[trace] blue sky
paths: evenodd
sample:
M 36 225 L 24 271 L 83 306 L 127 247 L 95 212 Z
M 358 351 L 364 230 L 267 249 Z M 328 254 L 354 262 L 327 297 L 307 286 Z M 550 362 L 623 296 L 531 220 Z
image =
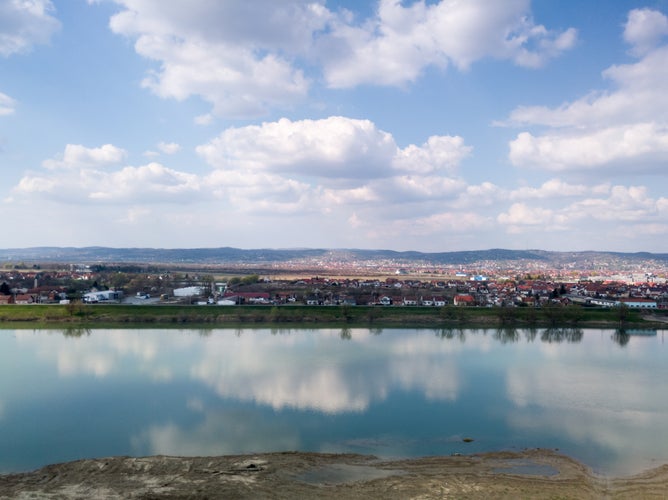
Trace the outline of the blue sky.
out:
M 288 248 L 311 247 L 446 251 L 494 248 L 564 250 L 664 251 L 668 227 L 668 0 L 638 1 L 515 0 L 417 1 L 239 0 L 0 0 L 0 199 L 3 216 L 1 247 L 56 246 Z

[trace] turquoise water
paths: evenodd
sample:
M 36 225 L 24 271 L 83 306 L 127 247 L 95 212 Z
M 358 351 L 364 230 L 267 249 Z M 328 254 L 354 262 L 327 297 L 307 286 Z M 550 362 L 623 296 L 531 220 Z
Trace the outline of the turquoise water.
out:
M 668 362 L 664 332 L 632 332 L 630 336 L 614 330 L 454 330 L 353 328 L 349 329 L 258 329 L 166 330 L 162 329 L 0 330 L 0 472 L 31 470 L 49 463 L 115 455 L 211 455 L 290 450 L 367 453 L 385 457 L 402 457 L 532 448 L 554 448 L 584 462 L 599 473 L 617 475 L 633 473 L 668 462 Z

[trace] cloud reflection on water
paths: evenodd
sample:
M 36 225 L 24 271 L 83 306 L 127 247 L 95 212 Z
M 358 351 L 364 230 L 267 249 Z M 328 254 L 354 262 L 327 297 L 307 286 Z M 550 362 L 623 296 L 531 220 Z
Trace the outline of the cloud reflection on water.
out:
M 188 397 L 170 402 L 170 412 L 185 412 L 188 418 L 156 414 L 132 433 L 132 447 L 138 453 L 189 454 L 193 455 L 235 453 L 240 450 L 297 449 L 302 445 L 300 431 L 282 419 L 267 418 L 267 412 L 309 412 L 329 416 L 363 415 L 399 394 L 416 394 L 428 402 L 437 402 L 450 411 L 496 412 L 504 422 L 498 427 L 527 437 L 527 442 L 542 442 L 545 437 L 569 442 L 574 451 L 579 445 L 585 459 L 591 448 L 609 453 L 609 467 L 623 471 L 643 468 L 651 457 L 666 458 L 666 442 L 659 438 L 661 426 L 668 418 L 668 400 L 656 395 L 657 381 L 668 377 L 665 365 L 656 363 L 656 338 L 631 338 L 621 346 L 609 330 L 578 331 L 451 330 L 384 330 L 381 335 L 363 328 L 350 328 L 343 339 L 339 329 L 295 330 L 286 329 L 208 330 L 206 335 L 197 335 L 194 330 L 94 330 L 82 335 L 64 337 L 53 332 L 15 331 L 16 344 L 65 379 L 87 377 L 136 381 L 137 385 L 157 384 L 171 389 L 173 383 L 187 388 Z M 398 455 L 411 430 L 403 429 L 406 434 L 386 438 L 369 434 L 349 441 L 370 442 L 385 439 Z M 0 418 L 11 410 L 13 388 L 0 401 Z M 345 440 L 339 436 L 320 445 L 329 450 L 345 449 Z M 482 385 L 501 384 L 493 403 L 487 400 Z M 459 425 L 453 413 L 446 413 L 449 424 Z M 460 431 L 443 428 L 444 435 Z M 469 406 L 459 410 L 460 402 Z
M 273 423 L 260 418 L 253 412 L 214 410 L 205 412 L 203 420 L 191 427 L 186 427 L 172 423 L 151 425 L 131 439 L 133 449 L 139 454 L 186 456 L 208 456 L 236 454 L 243 449 L 245 453 L 260 452 L 271 450 L 298 450 L 300 441 L 296 431 L 278 422 Z
M 543 434 L 547 432 L 566 437 L 567 441 L 580 443 L 583 457 L 587 454 L 586 445 L 606 450 L 611 460 L 606 466 L 607 471 L 617 474 L 626 474 L 655 465 L 651 459 L 655 457 L 665 457 L 668 443 L 662 436 L 661 429 L 668 418 L 668 400 L 656 392 L 656 381 L 666 377 L 666 371 L 659 373 L 646 369 L 648 350 L 655 345 L 653 338 L 638 338 L 623 347 L 599 342 L 585 342 L 573 349 L 547 345 L 540 345 L 538 355 L 522 363 L 512 364 L 507 367 L 506 384 L 509 399 L 514 403 L 506 417 L 509 425 L 527 434 Z

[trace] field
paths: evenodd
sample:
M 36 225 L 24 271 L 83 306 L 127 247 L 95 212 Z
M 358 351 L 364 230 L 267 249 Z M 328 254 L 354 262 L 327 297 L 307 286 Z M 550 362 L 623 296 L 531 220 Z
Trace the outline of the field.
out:
M 572 328 L 587 327 L 646 328 L 666 326 L 659 321 L 667 317 L 660 311 L 654 312 L 651 318 L 636 310 L 584 308 L 577 306 L 533 308 L 509 308 L 499 307 L 489 308 L 444 306 L 446 307 L 317 306 L 290 305 L 272 306 L 227 306 L 153 305 L 72 304 L 68 305 L 12 305 L 0 307 L 0 322 L 17 324 L 44 325 L 63 323 L 83 325 L 116 324 L 127 325 L 157 324 L 270 325 L 339 325 L 381 327 L 385 326 L 474 327 L 549 327 Z

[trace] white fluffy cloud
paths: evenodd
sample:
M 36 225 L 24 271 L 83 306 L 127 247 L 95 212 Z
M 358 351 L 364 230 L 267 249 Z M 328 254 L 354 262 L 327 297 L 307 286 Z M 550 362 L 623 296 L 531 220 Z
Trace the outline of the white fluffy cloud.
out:
M 150 164 L 138 167 L 126 167 L 119 171 L 103 175 L 102 181 L 97 189 L 93 189 L 88 193 L 91 199 L 103 200 L 112 202 L 121 200 L 144 201 L 192 201 L 200 192 L 200 180 L 196 175 L 184 173 L 167 168 L 157 163 Z
M 60 28 L 60 23 L 53 15 L 55 10 L 50 0 L 3 0 L 0 4 L 0 56 L 7 56 L 28 51 L 33 45 L 47 43 L 52 35 Z
M 157 146 L 160 151 L 165 154 L 170 154 L 168 155 L 174 154 L 180 151 L 181 150 L 181 146 L 180 145 L 176 143 L 172 143 L 160 142 Z
M 182 100 L 196 95 L 212 104 L 212 113 L 197 118 L 198 123 L 210 123 L 212 115 L 228 117 L 256 116 L 276 107 L 283 108 L 305 98 L 313 80 L 321 74 L 329 87 L 352 87 L 363 84 L 400 86 L 417 79 L 427 66 L 445 67 L 450 63 L 463 70 L 478 60 L 488 57 L 509 60 L 521 66 L 536 67 L 574 46 L 577 36 L 573 28 L 557 33 L 532 21 L 529 0 L 506 0 L 489 3 L 483 0 L 427 2 L 420 0 L 405 6 L 398 0 L 380 0 L 373 17 L 359 21 L 347 10 L 330 11 L 323 0 L 254 1 L 228 0 L 221 2 L 194 0 L 184 3 L 153 0 L 114 0 L 123 9 L 111 18 L 110 26 L 114 32 L 134 39 L 137 53 L 160 64 L 144 81 L 143 85 L 162 97 Z M 304 71 L 313 72 L 312 79 Z
M 169 169 L 157 163 L 152 163 L 139 167 L 125 167 L 118 171 L 110 172 L 93 169 L 80 169 L 52 176 L 28 174 L 21 179 L 13 191 L 15 196 L 24 197 L 40 197 L 67 203 L 92 205 L 97 204 L 137 203 L 176 202 L 192 202 L 201 196 L 200 180 L 197 176 Z
M 322 39 L 322 50 L 328 54 L 323 63 L 327 82 L 333 87 L 350 87 L 363 84 L 400 85 L 416 80 L 427 65 L 445 67 L 451 63 L 464 70 L 477 60 L 487 57 L 511 60 L 520 66 L 535 67 L 543 65 L 547 60 L 574 46 L 578 34 L 571 28 L 561 32 L 554 32 L 532 21 L 529 0 L 511 0 L 491 2 L 480 0 L 459 1 L 445 0 L 435 3 L 427 3 L 422 0 L 406 5 L 398 0 L 380 0 L 376 17 L 356 26 L 340 21 L 335 26 L 330 36 Z
M 298 175 L 313 178 L 352 179 L 365 179 L 384 178 L 402 174 L 425 175 L 437 172 L 451 174 L 471 150 L 460 136 L 433 136 L 423 146 L 410 145 L 403 149 L 398 148 L 391 134 L 378 129 L 371 121 L 335 116 L 320 120 L 293 121 L 285 119 L 260 125 L 228 129 L 209 143 L 196 149 L 210 165 L 223 169 L 239 169 Z
M 47 43 L 51 37 L 60 27 L 60 22 L 52 15 L 55 10 L 50 0 L 32 0 L 28 1 L 16 0 L 1 0 L 0 5 L 0 56 L 8 57 L 14 54 L 28 52 L 33 45 Z M 17 101 L 0 91 L 0 116 L 6 116 L 14 113 Z
M 332 117 L 322 120 L 291 121 L 286 119 L 260 125 L 228 129 L 208 144 L 198 148 L 198 152 L 211 164 L 219 168 L 240 168 L 259 171 L 263 170 L 296 174 L 314 177 L 373 177 L 389 175 L 393 158 L 397 151 L 397 147 L 391 135 L 377 129 L 373 123 L 367 120 L 356 120 L 343 117 Z
M 547 181 L 537 188 L 529 187 L 521 187 L 514 190 L 508 195 L 510 200 L 545 199 L 567 197 L 585 196 L 598 191 L 601 187 L 597 186 L 591 188 L 582 184 L 571 184 L 555 178 Z
M 260 125 L 228 129 L 208 143 L 197 148 L 198 153 L 216 169 L 204 183 L 213 189 L 217 198 L 226 200 L 245 211 L 290 214 L 319 213 L 330 216 L 345 217 L 360 225 L 362 220 L 386 221 L 392 211 L 386 206 L 403 207 L 403 216 L 430 216 L 435 210 L 423 203 L 428 200 L 446 202 L 454 200 L 466 185 L 456 174 L 459 164 L 471 151 L 461 137 L 443 136 L 430 137 L 422 146 L 410 145 L 402 149 L 397 146 L 392 135 L 379 129 L 370 121 L 335 116 L 326 119 L 294 121 L 284 119 Z
M 500 214 L 497 219 L 500 224 L 509 226 L 511 232 L 516 232 L 518 226 L 541 226 L 546 228 L 553 225 L 554 213 L 550 210 L 537 207 L 530 207 L 523 203 L 515 203 L 510 206 L 507 212 Z
M 536 167 L 554 171 L 597 169 L 603 166 L 619 164 L 626 165 L 633 163 L 636 171 L 647 171 L 664 165 L 668 152 L 668 125 L 652 123 L 638 123 L 625 126 L 611 127 L 579 134 L 575 131 L 568 134 L 558 132 L 537 137 L 527 132 L 520 133 L 510 145 L 510 160 L 517 166 Z
M 354 220 L 375 224 L 388 221 L 395 216 L 402 220 L 409 218 L 428 218 L 450 208 L 467 186 L 457 173 L 460 162 L 470 154 L 471 149 L 460 136 L 433 136 L 421 145 L 397 146 L 392 135 L 379 129 L 370 121 L 336 116 L 320 120 L 293 121 L 284 119 L 255 126 L 230 128 L 196 150 L 214 168 L 209 174 L 201 175 L 168 168 L 155 162 L 140 166 L 126 166 L 127 151 L 110 144 L 93 148 L 80 145 L 67 145 L 63 153 L 42 163 L 42 172 L 25 174 L 11 194 L 15 200 L 44 199 L 90 206 L 129 203 L 134 205 L 128 216 L 134 220 L 144 204 L 168 202 L 208 203 L 233 215 L 318 215 L 343 221 Z M 167 151 L 178 150 L 177 145 L 165 144 L 160 148 Z M 424 224 L 421 230 L 438 225 L 432 221 Z
M 513 202 L 508 209 L 498 215 L 496 221 L 511 234 L 537 231 L 546 232 L 557 230 L 571 230 L 609 223 L 615 225 L 615 234 L 608 235 L 611 240 L 618 237 L 627 237 L 632 232 L 638 235 L 663 233 L 666 229 L 665 221 L 668 214 L 668 199 L 664 197 L 652 197 L 645 186 L 628 186 L 603 184 L 590 187 L 566 184 L 558 180 L 551 180 L 539 189 L 522 188 L 510 193 L 510 200 L 524 200 Z M 547 196 L 537 196 L 542 193 Z M 556 187 L 560 192 L 555 191 Z
M 4 93 L 0 92 L 0 116 L 13 114 L 15 110 L 16 105 L 16 101 Z
M 603 77 L 610 82 L 612 90 L 593 92 L 577 100 L 555 108 L 539 106 L 517 108 L 511 113 L 510 123 L 521 126 L 546 126 L 550 129 L 540 135 L 526 131 L 520 133 L 510 144 L 510 161 L 517 166 L 555 171 L 599 170 L 606 167 L 631 168 L 635 172 L 648 172 L 662 167 L 668 157 L 668 96 L 664 91 L 665 82 L 668 77 L 668 46 L 657 45 L 668 31 L 668 22 L 663 14 L 647 9 L 630 11 L 624 34 L 625 39 L 633 45 L 633 53 L 642 57 L 635 63 L 611 66 L 603 72 Z
M 160 214 L 166 220 L 178 220 L 184 212 L 177 205 L 191 203 L 192 219 L 179 222 L 189 228 L 196 226 L 198 217 L 213 213 L 226 213 L 224 227 L 237 220 L 246 225 L 270 217 L 279 229 L 289 225 L 315 224 L 324 235 L 345 233 L 351 245 L 359 237 L 377 247 L 387 247 L 394 241 L 429 241 L 444 235 L 465 247 L 470 236 L 485 231 L 491 245 L 502 232 L 513 235 L 573 231 L 588 225 L 615 225 L 618 235 L 634 234 L 638 238 L 667 232 L 668 198 L 653 196 L 646 187 L 601 183 L 590 185 L 552 178 L 535 187 L 529 185 L 511 189 L 487 181 L 472 186 L 458 175 L 459 165 L 472 151 L 460 137 L 440 136 L 430 138 L 421 145 L 397 146 L 392 135 L 377 128 L 372 122 L 341 117 L 293 122 L 285 119 L 254 126 L 231 128 L 197 149 L 200 155 L 214 168 L 207 175 L 195 174 L 153 163 L 139 166 L 127 166 L 125 150 L 110 144 L 98 147 L 68 145 L 61 156 L 44 162 L 42 172 L 25 174 L 11 194 L 16 202 L 45 200 L 72 206 L 87 206 L 87 213 L 110 206 L 120 207 L 115 219 L 122 224 L 140 227 L 152 219 L 152 205 L 161 204 L 168 209 Z
M 393 163 L 396 168 L 402 171 L 411 172 L 418 174 L 429 174 L 438 171 L 453 172 L 463 159 L 470 154 L 472 148 L 464 144 L 464 138 L 457 136 L 432 136 L 421 146 L 410 145 L 402 150 L 398 151 L 395 159 Z
M 668 33 L 668 18 L 660 12 L 650 9 L 635 9 L 630 12 L 624 30 L 624 40 L 632 46 L 632 52 L 636 54 L 641 55 L 653 49 Z
M 160 68 L 149 75 L 142 84 L 160 96 L 182 100 L 195 94 L 213 105 L 213 113 L 220 116 L 250 116 L 264 113 L 270 107 L 284 107 L 303 97 L 308 89 L 308 82 L 301 70 L 295 68 L 282 51 L 295 50 L 307 42 L 311 32 L 321 28 L 328 12 L 319 5 L 301 1 L 279 3 L 266 1 L 249 3 L 237 1 L 213 2 L 206 0 L 195 0 L 185 3 L 150 0 L 116 0 L 125 9 L 111 18 L 110 25 L 113 32 L 137 39 L 134 47 L 139 54 L 160 64 Z
M 157 163 L 151 163 L 138 167 L 124 165 L 127 155 L 126 151 L 111 144 L 107 144 L 96 148 L 90 148 L 80 145 L 67 144 L 63 154 L 56 159 L 45 160 L 42 165 L 48 172 L 41 174 L 26 174 L 12 191 L 16 197 L 41 197 L 78 204 L 133 202 L 152 203 L 162 201 L 189 201 L 196 195 L 200 196 L 201 180 L 195 175 L 169 169 Z
M 114 165 L 122 163 L 125 159 L 126 155 L 125 151 L 111 144 L 106 144 L 100 147 L 94 148 L 89 148 L 82 145 L 72 144 L 68 144 L 65 148 L 64 153 L 57 158 L 43 161 L 43 166 L 48 169 L 70 169 L 75 168 L 98 167 L 106 165 Z

